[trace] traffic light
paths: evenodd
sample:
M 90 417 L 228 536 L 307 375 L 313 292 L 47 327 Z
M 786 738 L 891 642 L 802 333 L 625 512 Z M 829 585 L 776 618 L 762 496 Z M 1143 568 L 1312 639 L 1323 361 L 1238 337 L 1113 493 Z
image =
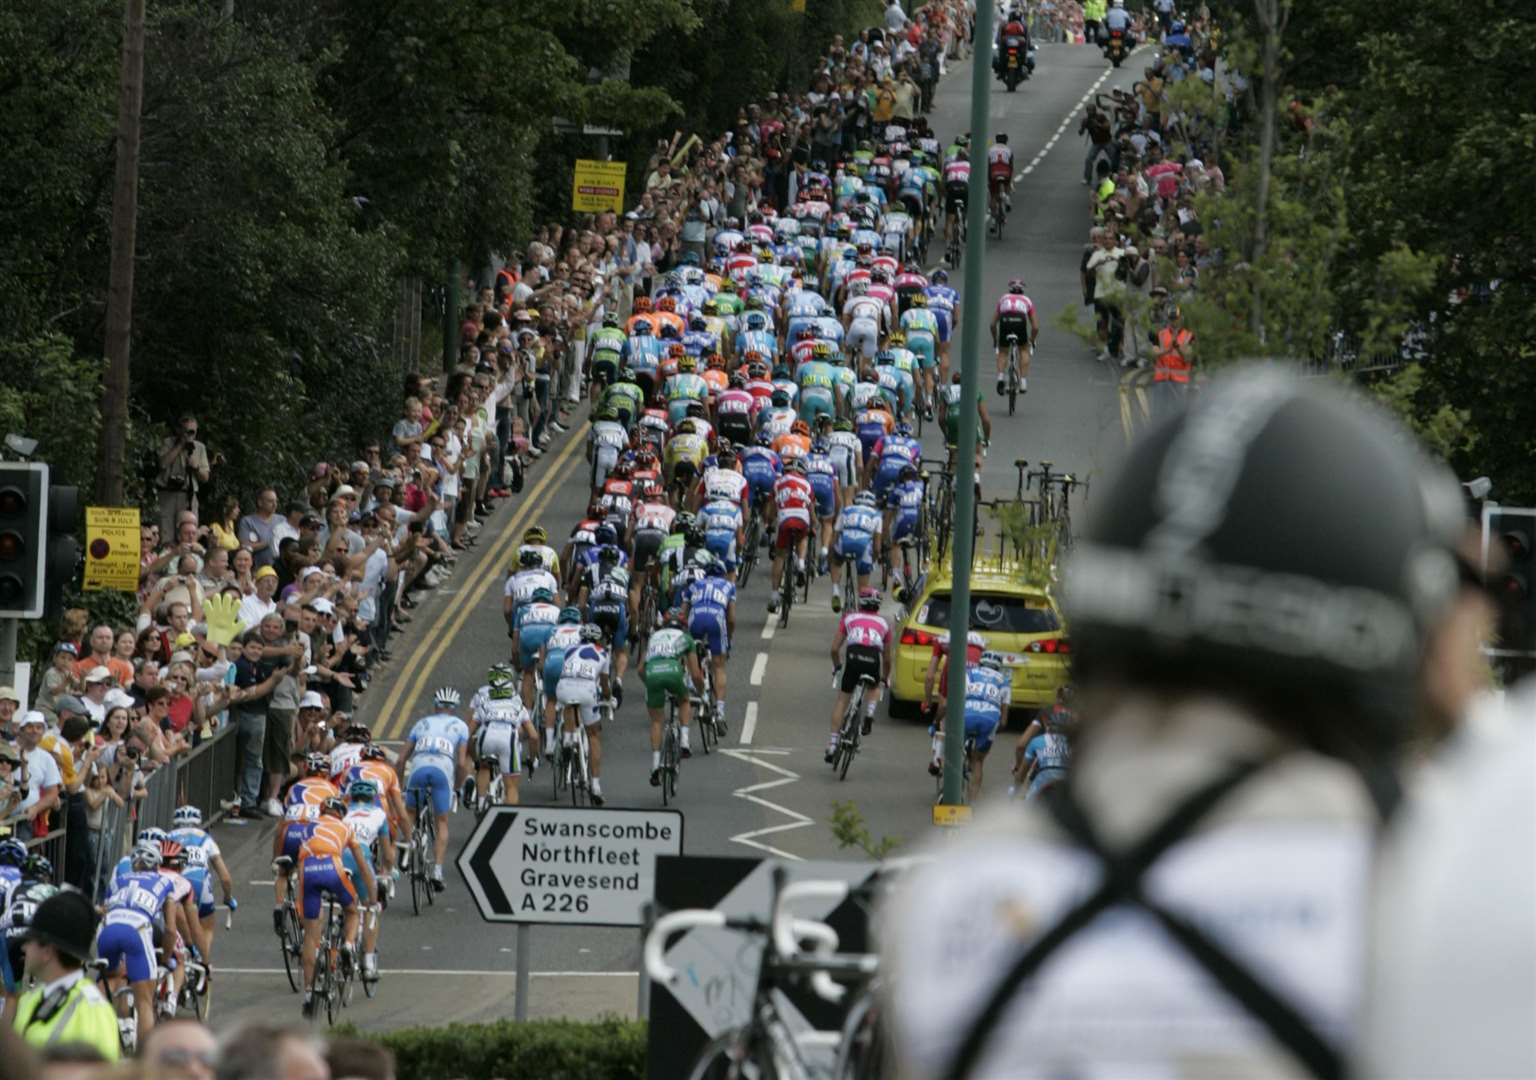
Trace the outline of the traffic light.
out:
M 0 618 L 34 619 L 43 615 L 47 544 L 49 469 L 46 464 L 0 462 Z
M 1490 652 L 1496 656 L 1536 657 L 1536 508 L 1517 508 L 1486 504 L 1483 515 L 1483 550 L 1490 591 L 1497 610 L 1496 637 Z
M 63 597 L 64 586 L 74 580 L 80 561 L 80 546 L 75 534 L 80 513 L 78 488 L 70 485 L 50 485 L 47 505 L 48 525 L 43 612 L 44 618 L 53 618 L 62 614 L 64 608 Z

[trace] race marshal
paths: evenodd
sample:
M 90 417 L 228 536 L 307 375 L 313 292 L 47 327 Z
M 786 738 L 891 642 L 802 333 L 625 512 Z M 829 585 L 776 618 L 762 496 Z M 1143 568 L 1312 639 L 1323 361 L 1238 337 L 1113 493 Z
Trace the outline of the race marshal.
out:
M 624 197 L 626 165 L 622 162 L 609 162 L 578 158 L 574 165 L 572 207 L 574 212 L 587 213 L 607 211 L 622 212 Z

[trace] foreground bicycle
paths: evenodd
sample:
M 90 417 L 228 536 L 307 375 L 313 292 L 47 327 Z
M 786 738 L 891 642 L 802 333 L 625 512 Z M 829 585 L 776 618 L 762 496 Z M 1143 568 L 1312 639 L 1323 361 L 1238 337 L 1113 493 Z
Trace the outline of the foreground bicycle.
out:
M 873 691 L 876 681 L 871 675 L 865 675 L 860 678 L 858 686 L 851 696 L 839 730 L 839 741 L 831 763 L 840 780 L 845 780 L 852 762 L 857 755 L 861 744 L 863 721 L 863 708 L 865 697 Z M 840 681 L 841 668 L 838 676 L 834 680 L 834 686 Z

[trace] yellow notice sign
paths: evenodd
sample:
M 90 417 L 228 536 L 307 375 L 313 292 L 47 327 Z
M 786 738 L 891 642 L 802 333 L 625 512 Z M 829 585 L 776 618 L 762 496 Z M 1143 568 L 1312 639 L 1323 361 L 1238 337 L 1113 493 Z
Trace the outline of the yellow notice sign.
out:
M 937 804 L 932 807 L 932 818 L 934 826 L 947 827 L 953 827 L 969 823 L 972 818 L 972 807 L 968 805 L 959 805 Z
M 137 508 L 105 507 L 86 507 L 86 560 L 83 585 L 84 591 L 105 590 L 136 592 L 139 583 L 140 535 L 140 513 Z
M 573 181 L 572 208 L 575 213 L 592 213 L 606 211 L 623 212 L 626 165 L 622 162 L 607 162 L 588 159 L 579 159 L 575 161 Z

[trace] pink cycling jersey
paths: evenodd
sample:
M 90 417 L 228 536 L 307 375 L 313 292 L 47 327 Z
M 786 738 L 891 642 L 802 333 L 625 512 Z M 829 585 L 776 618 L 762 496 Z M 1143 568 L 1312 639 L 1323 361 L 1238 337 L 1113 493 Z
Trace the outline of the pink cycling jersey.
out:
M 1020 294 L 1006 293 L 999 299 L 996 309 L 996 314 L 1000 317 L 1019 317 L 1028 318 L 1034 311 L 1034 306 L 1032 300 L 1026 296 Z
M 840 622 L 840 630 L 848 647 L 865 647 L 883 651 L 890 634 L 890 626 L 884 617 L 877 613 L 858 611 L 844 613 Z

